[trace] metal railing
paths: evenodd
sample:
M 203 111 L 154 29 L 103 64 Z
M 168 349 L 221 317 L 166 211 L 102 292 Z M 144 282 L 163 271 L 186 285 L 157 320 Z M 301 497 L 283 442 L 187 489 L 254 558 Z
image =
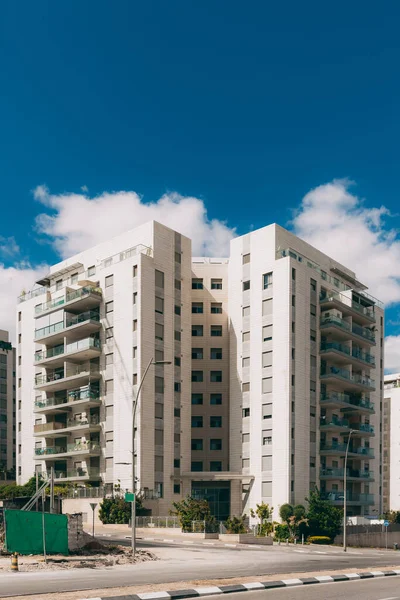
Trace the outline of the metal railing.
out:
M 67 479 L 65 478 L 73 479 L 84 478 L 82 477 L 89 478 L 98 478 L 100 475 L 100 468 L 80 468 L 76 469 L 63 471 L 55 471 L 54 474 L 55 479 Z M 48 471 L 47 476 L 50 477 L 50 473 Z
M 361 504 L 365 504 L 369 505 L 374 504 L 374 494 L 360 494 L 349 492 L 347 492 L 346 497 L 347 502 L 356 502 Z M 322 498 L 334 502 L 344 502 L 344 493 L 339 491 L 328 491 L 321 495 Z
M 330 451 L 338 453 L 345 453 L 347 445 L 345 444 L 320 444 L 320 451 Z M 357 454 L 363 456 L 370 457 L 374 457 L 374 448 L 360 447 L 356 448 L 350 446 L 349 450 L 349 454 Z
M 77 315 L 66 315 L 64 320 L 48 326 L 35 330 L 35 339 L 37 339 L 58 333 L 72 326 L 89 321 L 93 321 L 100 322 L 100 316 L 98 312 L 90 310 L 91 311 L 86 311 Z
M 367 409 L 374 410 L 374 404 L 369 399 L 365 399 L 354 397 L 350 395 L 344 393 L 333 391 L 329 391 L 331 392 L 321 393 L 320 399 L 321 403 L 327 402 L 334 402 L 347 404 L 355 408 L 363 408 Z
M 365 307 L 354 301 L 351 297 L 341 293 L 333 291 L 327 292 L 320 292 L 320 303 L 323 304 L 323 303 L 335 300 L 373 320 L 375 320 L 375 313 L 373 307 Z
M 349 428 L 350 426 L 350 422 L 346 419 L 342 419 L 333 417 L 331 418 L 321 418 L 320 421 L 320 427 L 326 427 L 330 426 L 341 427 Z
M 320 373 L 320 377 L 328 377 L 332 375 L 348 380 L 358 385 L 362 385 L 371 388 L 375 388 L 375 381 L 368 377 L 357 374 L 353 374 L 349 371 L 338 367 L 333 365 L 328 365 L 321 368 Z
M 100 424 L 99 416 L 95 415 L 91 415 L 89 419 L 82 419 L 78 420 L 74 419 L 68 419 L 66 423 L 56 422 L 51 422 L 39 424 L 34 425 L 34 433 L 45 433 L 51 431 L 56 431 L 70 428 L 81 427 L 85 427 L 96 426 Z
M 43 373 L 35 375 L 35 384 L 36 386 L 54 382 L 71 377 L 79 375 L 84 373 L 93 374 L 99 371 L 91 368 L 90 364 L 85 364 L 83 365 L 79 365 L 74 368 L 70 366 L 65 369 L 48 370 L 47 373 Z
M 333 325 L 337 326 L 350 333 L 353 333 L 371 341 L 375 341 L 375 336 L 374 332 L 364 327 L 354 324 L 351 325 L 347 322 L 341 318 L 334 315 L 327 316 L 321 317 L 320 322 L 321 327 Z
M 322 468 L 320 471 L 320 477 L 339 478 L 344 478 L 344 468 Z M 351 478 L 359 478 L 364 480 L 367 479 L 373 479 L 373 471 L 363 471 L 351 469 L 347 469 L 346 473 L 346 477 Z
M 101 400 L 100 396 L 100 392 L 99 388 L 92 389 L 89 387 L 84 388 L 79 388 L 72 390 L 68 390 L 64 397 L 51 397 L 39 400 L 35 400 L 35 407 L 40 409 L 65 404 L 72 402 L 83 400 Z
M 180 522 L 178 517 L 174 516 L 160 517 L 152 517 L 140 516 L 136 518 L 136 527 L 145 528 L 181 528 Z

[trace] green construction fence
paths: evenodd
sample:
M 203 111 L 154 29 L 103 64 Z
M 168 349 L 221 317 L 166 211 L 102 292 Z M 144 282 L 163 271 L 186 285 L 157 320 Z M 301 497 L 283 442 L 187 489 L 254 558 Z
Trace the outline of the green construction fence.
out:
M 4 510 L 5 536 L 5 547 L 8 552 L 16 552 L 23 555 L 36 554 L 44 554 L 44 538 L 45 540 L 46 554 L 68 554 L 68 519 L 66 515 L 62 515 L 46 513 L 15 510 Z

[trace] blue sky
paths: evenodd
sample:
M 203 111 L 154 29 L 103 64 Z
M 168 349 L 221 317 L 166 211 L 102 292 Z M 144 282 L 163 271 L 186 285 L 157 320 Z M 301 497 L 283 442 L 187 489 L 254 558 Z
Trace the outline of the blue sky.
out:
M 334 219 L 360 218 L 379 243 L 390 229 L 395 243 L 400 220 L 397 211 L 400 122 L 398 109 L 400 98 L 400 45 L 398 33 L 400 5 L 392 0 L 379 5 L 371 1 L 283 3 L 225 0 L 136 2 L 124 0 L 112 3 L 101 0 L 57 2 L 4 1 L 0 8 L 0 177 L 3 212 L 0 222 L 0 240 L 14 237 L 20 252 L 2 251 L 5 270 L 25 259 L 32 267 L 60 259 L 60 235 L 34 221 L 39 213 L 54 215 L 64 240 L 76 233 L 62 227 L 64 206 L 74 192 L 94 198 L 106 192 L 125 190 L 138 193 L 145 205 L 175 191 L 174 203 L 189 195 L 204 202 L 208 220 L 216 219 L 240 233 L 275 221 L 287 227 L 294 210 L 309 211 L 301 200 L 314 188 L 345 177 L 356 183 L 341 190 L 364 200 L 344 209 L 339 198 L 339 212 L 327 213 Z M 388 334 L 399 335 L 397 279 L 400 275 L 397 270 L 390 302 Z M 390 210 L 377 225 L 365 211 L 383 206 Z M 371 271 L 350 254 L 337 256 L 356 270 Z M 46 185 L 55 198 L 44 198 L 31 192 L 39 185 Z M 394 265 L 398 256 L 398 247 L 387 241 L 385 247 Z M 315 231 L 301 229 L 303 236 L 315 242 Z M 289 225 L 299 232 L 300 224 Z

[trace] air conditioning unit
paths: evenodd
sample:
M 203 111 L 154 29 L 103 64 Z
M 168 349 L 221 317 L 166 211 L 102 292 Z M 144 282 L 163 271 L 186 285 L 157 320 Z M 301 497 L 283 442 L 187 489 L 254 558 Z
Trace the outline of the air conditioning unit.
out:
M 337 310 L 328 310 L 330 311 L 326 311 L 321 314 L 322 318 L 327 318 L 334 317 L 342 319 L 342 312 L 341 312 Z

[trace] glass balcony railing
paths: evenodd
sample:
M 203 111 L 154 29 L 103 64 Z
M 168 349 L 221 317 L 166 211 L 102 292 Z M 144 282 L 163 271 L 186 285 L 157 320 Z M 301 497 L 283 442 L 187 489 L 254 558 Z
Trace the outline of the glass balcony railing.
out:
M 367 328 L 358 325 L 354 323 L 351 325 L 347 322 L 341 318 L 334 315 L 327 316 L 321 317 L 320 322 L 321 327 L 334 325 L 350 333 L 353 333 L 366 339 L 373 342 L 375 341 L 375 336 L 374 332 Z
M 58 470 L 54 472 L 55 479 L 72 479 L 87 478 L 89 479 L 94 478 L 98 478 L 100 475 L 100 468 L 76 468 L 78 469 L 61 471 Z M 51 474 L 52 473 L 48 472 L 46 477 L 50 478 Z
M 347 444 L 341 444 L 320 444 L 320 451 L 326 451 L 340 453 L 345 453 Z M 366 457 L 373 458 L 374 454 L 373 448 L 365 447 L 358 447 L 358 448 L 350 446 L 349 451 L 350 454 L 357 454 Z
M 349 323 L 338 317 L 334 315 L 329 315 L 331 316 L 327 316 L 321 317 L 320 321 L 320 325 L 323 326 L 327 326 L 334 325 L 339 327 L 346 331 L 351 331 L 351 327 Z
M 346 379 L 351 382 L 360 385 L 370 388 L 375 388 L 375 381 L 368 377 L 357 374 L 351 374 L 350 371 L 331 365 L 330 366 L 322 367 L 320 371 L 320 376 L 323 377 L 336 376 L 343 379 Z
M 343 419 L 332 417 L 330 418 L 321 418 L 320 421 L 320 427 L 326 427 L 330 426 L 339 427 L 349 428 L 350 427 L 350 423 L 347 419 Z
M 347 355 L 350 356 L 351 351 L 349 346 L 347 346 L 338 342 L 322 342 L 320 347 L 320 351 L 322 352 L 326 352 L 331 350 L 335 350 L 342 353 Z
M 348 394 L 343 393 L 334 391 L 323 394 L 322 392 L 320 398 L 321 403 L 336 402 L 340 404 L 343 403 L 355 408 L 363 408 L 371 410 L 374 410 L 374 404 L 369 399 L 365 399 L 354 397 Z
M 372 367 L 376 366 L 375 365 L 375 357 L 372 355 L 361 350 L 361 349 L 352 347 L 352 357 L 360 360 L 367 363 Z
M 51 431 L 56 431 L 71 428 L 80 427 L 84 428 L 87 427 L 96 426 L 100 424 L 99 416 L 95 415 L 91 415 L 89 418 L 81 419 L 74 419 L 72 418 L 68 419 L 66 423 L 56 422 L 50 422 L 39 424 L 34 425 L 34 433 L 45 433 Z
M 373 306 L 367 307 L 363 306 L 355 301 L 349 296 L 338 292 L 330 291 L 324 291 L 320 293 L 320 303 L 328 302 L 334 300 L 339 302 L 365 316 L 372 320 L 375 320 L 375 315 Z
M 90 320 L 98 322 L 100 321 L 100 314 L 96 311 L 86 311 L 77 315 L 67 314 L 65 318 L 65 323 L 63 321 L 35 330 L 35 339 L 37 339 L 58 333 L 65 329 L 70 327 Z
M 39 409 L 51 407 L 60 405 L 72 402 L 86 400 L 100 400 L 100 392 L 98 387 L 88 386 L 84 388 L 80 388 L 69 390 L 63 396 L 51 397 L 38 400 L 35 401 L 35 407 Z
M 346 493 L 346 501 L 356 503 L 370 505 L 374 504 L 374 498 L 373 494 L 359 494 L 351 492 Z M 332 502 L 344 502 L 344 495 L 343 491 L 328 491 L 323 494 L 321 494 L 322 498 L 328 500 Z
M 374 428 L 372 425 L 363 423 L 352 423 L 351 426 L 351 428 L 355 431 L 363 432 L 368 433 L 374 433 Z
M 42 457 L 55 455 L 63 453 L 67 452 L 66 451 L 66 447 L 60 446 L 52 446 L 54 447 L 36 448 L 35 449 L 35 455 L 39 457 Z
M 45 359 L 53 358 L 54 357 L 64 354 L 64 346 L 63 344 L 50 349 L 49 349 L 45 351 L 39 351 L 35 353 L 35 362 L 39 362 Z
M 83 441 L 85 442 L 80 442 L 67 444 L 67 451 L 68 453 L 72 453 L 86 451 L 96 451 L 100 450 L 100 446 L 99 442 L 89 441 Z
M 100 445 L 98 442 L 86 441 L 81 442 L 73 443 L 65 446 L 57 446 L 41 448 L 35 448 L 35 455 L 38 457 L 43 457 L 69 453 L 72 455 L 78 452 L 89 451 L 100 451 Z
M 101 349 L 100 340 L 93 338 L 86 338 L 73 343 L 65 345 L 60 345 L 45 351 L 40 351 L 35 353 L 35 361 L 39 362 L 45 359 L 48 359 L 65 354 L 73 353 L 79 351 L 91 349 Z
M 352 327 L 352 332 L 357 335 L 362 337 L 370 341 L 375 341 L 375 333 L 367 328 L 359 326 L 360 325 L 353 324 Z
M 35 307 L 35 314 L 37 315 L 48 310 L 59 307 L 76 299 L 84 298 L 90 294 L 94 294 L 99 296 L 100 299 L 101 295 L 101 291 L 98 287 L 87 286 L 79 289 L 69 292 L 65 295 L 51 300 Z
M 325 477 L 334 478 L 340 478 L 338 479 L 344 478 L 344 469 L 340 468 L 322 468 L 320 471 L 320 477 L 327 478 Z M 373 480 L 373 471 L 363 471 L 351 469 L 347 469 L 346 473 L 346 477 L 351 478 L 359 478 L 365 480 Z
M 90 364 L 83 364 L 85 365 L 74 366 L 76 367 L 70 366 L 65 369 L 61 368 L 52 370 L 49 370 L 45 373 L 35 375 L 35 384 L 36 386 L 54 382 L 71 377 L 79 375 L 83 373 L 93 373 L 97 370 L 91 368 Z

